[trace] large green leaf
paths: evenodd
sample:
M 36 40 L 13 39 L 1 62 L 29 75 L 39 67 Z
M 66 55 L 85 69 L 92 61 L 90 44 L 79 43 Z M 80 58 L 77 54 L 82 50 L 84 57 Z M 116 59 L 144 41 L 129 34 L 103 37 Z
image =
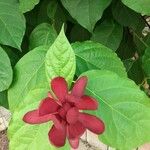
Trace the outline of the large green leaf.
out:
M 91 38 L 91 40 L 98 42 L 110 48 L 115 51 L 116 51 L 119 46 L 120 43 L 122 39 L 123 33 L 123 27 L 114 21 L 115 20 L 109 19 L 110 20 L 106 19 L 108 20 L 103 21 L 101 24 L 97 25 Z
M 123 3 L 130 8 L 142 14 L 146 15 L 150 15 L 150 0 L 131 0 L 133 1 L 129 0 L 122 0 Z
M 108 6 L 111 2 L 111 0 L 80 0 L 61 0 L 61 1 L 63 5 L 68 11 L 72 17 L 78 21 L 78 23 L 87 29 L 88 29 L 91 33 L 96 23 L 102 16 L 103 12 Z
M 5 90 L 8 89 L 8 88 L 10 85 L 12 81 L 12 78 L 13 74 L 10 61 L 8 56 L 4 50 L 0 47 L 0 92 Z
M 40 102 L 40 100 L 47 96 L 47 89 L 34 89 L 36 90 L 31 90 L 22 101 L 20 104 L 20 109 L 19 109 L 13 113 L 13 117 L 8 129 L 9 138 L 10 142 L 9 147 L 10 150 L 43 150 L 57 150 L 57 148 L 53 147 L 50 143 L 48 139 L 48 133 L 52 125 L 52 122 L 39 125 L 30 125 L 23 122 L 22 119 L 25 113 L 29 111 L 37 108 Z M 66 144 L 66 146 L 64 146 L 64 150 L 69 150 L 69 145 Z
M 41 100 L 47 96 L 47 94 L 48 88 L 38 88 L 37 86 L 37 88 L 30 90 L 22 100 L 18 103 L 18 108 L 17 106 L 13 114 L 12 119 L 10 123 L 10 125 L 8 129 L 9 129 L 8 132 L 9 138 L 12 139 L 19 130 L 15 130 L 20 128 L 22 128 L 20 127 L 27 125 L 25 126 L 29 126 L 22 121 L 23 115 L 27 112 L 37 108 L 38 107 Z M 14 120 L 18 120 L 19 121 L 18 123 Z M 16 141 L 10 140 L 13 142 L 14 142 Z
M 75 52 L 77 65 L 76 71 L 77 75 L 79 75 L 84 72 L 93 69 L 105 69 L 116 72 L 118 75 L 123 76 L 127 76 L 125 69 L 122 62 L 121 61 L 114 52 L 110 49 L 99 43 L 94 42 L 90 41 L 86 41 L 81 43 L 79 42 L 73 43 L 72 46 Z
M 14 69 L 14 78 L 13 83 L 11 87 L 8 92 L 8 96 L 9 104 L 11 111 L 13 111 L 17 108 L 19 104 L 30 91 L 31 90 L 37 88 L 44 88 L 48 87 L 49 83 L 47 81 L 45 73 L 45 64 L 44 66 L 46 52 L 47 50 L 46 48 L 41 46 L 36 48 L 32 51 L 26 54 L 16 65 Z
M 46 72 L 48 80 L 50 80 L 55 77 L 57 76 L 61 76 L 65 78 L 68 82 L 70 85 L 72 81 L 75 73 L 76 64 L 75 59 L 75 55 L 73 50 L 64 33 L 64 29 L 62 26 L 62 29 L 60 33 L 57 38 L 48 51 L 46 55 L 45 65 L 46 69 Z
M 20 49 L 21 44 L 25 31 L 25 21 L 24 16 L 20 13 L 18 5 L 18 3 L 14 1 L 6 0 L 0 0 L 0 33 L 0 43 L 6 45 L 7 45 Z
M 91 95 L 96 98 L 99 102 L 99 109 L 96 111 L 90 112 L 100 117 L 104 120 L 106 128 L 105 127 L 105 132 L 101 135 L 99 137 L 104 143 L 120 150 L 130 150 L 139 146 L 146 142 L 150 141 L 150 135 L 148 131 L 150 131 L 150 103 L 148 98 L 143 91 L 141 91 L 137 85 L 132 81 L 126 78 L 119 77 L 118 75 L 114 73 L 109 71 L 99 70 L 92 70 L 94 71 L 89 71 L 83 74 L 84 75 L 88 76 L 87 94 Z
M 33 9 L 35 6 L 36 5 L 41 1 L 39 0 L 19 0 L 20 6 L 21 11 L 24 13 Z
M 148 78 L 150 78 L 150 47 L 145 50 L 145 54 L 143 56 L 142 60 L 143 64 L 143 68 L 145 73 Z
M 56 39 L 57 35 L 56 31 L 55 30 L 50 24 L 46 23 L 41 23 L 43 24 L 38 25 L 32 32 L 30 36 L 30 45 L 29 43 L 30 49 L 32 49 L 39 46 L 43 45 L 47 46 L 51 46 L 55 39 Z
M 42 98 L 46 97 L 46 89 L 34 89 L 36 90 L 31 90 L 26 97 L 27 98 L 22 99 L 20 110 L 15 109 L 17 110 L 13 113 L 13 117 L 9 126 L 8 130 L 9 138 L 10 142 L 9 147 L 10 150 L 24 150 L 28 149 L 31 150 L 35 149 L 39 150 L 43 148 L 46 150 L 49 150 L 48 133 L 50 126 L 49 124 L 37 125 L 30 125 L 23 122 L 22 119 L 24 114 L 29 111 L 37 108 Z M 39 142 L 39 141 L 43 143 L 42 144 L 40 143 Z M 22 103 L 23 102 L 25 103 Z

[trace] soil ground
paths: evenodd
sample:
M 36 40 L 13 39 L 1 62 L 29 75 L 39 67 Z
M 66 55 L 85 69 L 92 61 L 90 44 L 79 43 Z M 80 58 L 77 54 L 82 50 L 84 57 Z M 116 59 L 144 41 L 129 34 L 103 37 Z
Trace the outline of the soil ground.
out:
M 5 131 L 1 131 L 0 134 L 0 150 L 8 150 L 8 140 L 6 132 L 7 132 L 6 129 Z

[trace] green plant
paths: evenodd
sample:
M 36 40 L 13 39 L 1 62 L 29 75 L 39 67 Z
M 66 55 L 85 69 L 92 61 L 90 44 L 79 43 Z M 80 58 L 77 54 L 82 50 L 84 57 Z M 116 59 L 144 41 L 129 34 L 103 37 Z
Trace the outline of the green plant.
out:
M 51 89 L 49 83 L 54 77 L 61 76 L 68 82 L 70 88 L 74 80 L 83 75 L 87 76 L 89 80 L 85 93 L 99 100 L 100 106 L 96 111 L 87 111 L 90 113 L 102 118 L 106 127 L 105 132 L 101 135 L 99 135 L 99 139 L 106 144 L 121 150 L 130 150 L 150 141 L 150 98 L 149 100 L 150 90 L 149 86 L 150 82 L 150 32 L 144 33 L 146 29 L 150 30 L 150 27 L 148 19 L 150 14 L 150 0 L 54 0 L 18 0 L 0 0 L 0 105 L 9 109 L 12 113 L 12 119 L 8 128 L 8 134 L 10 142 L 9 146 L 10 150 L 42 150 L 53 150 L 58 149 L 50 144 L 46 138 L 51 123 L 38 126 L 32 126 L 25 124 L 22 120 L 23 115 L 30 110 L 37 108 L 40 100 L 44 98 Z M 66 150 L 70 148 L 67 142 L 62 149 Z

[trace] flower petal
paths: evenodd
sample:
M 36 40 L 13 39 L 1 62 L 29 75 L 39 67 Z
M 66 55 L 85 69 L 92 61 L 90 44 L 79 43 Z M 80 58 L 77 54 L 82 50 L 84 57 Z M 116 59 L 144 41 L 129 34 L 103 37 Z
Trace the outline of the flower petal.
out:
M 72 108 L 68 110 L 66 117 L 67 122 L 70 124 L 74 124 L 78 119 L 79 111 L 76 107 L 72 107 Z
M 49 132 L 48 136 L 49 134 L 49 139 L 52 144 L 57 147 L 61 147 L 65 145 L 66 137 L 66 128 L 64 125 L 62 129 L 57 129 L 53 124 L 53 126 Z
M 70 144 L 73 149 L 77 149 L 79 145 L 79 138 L 74 138 L 76 139 L 68 139 Z
M 39 115 L 41 116 L 53 113 L 56 113 L 59 107 L 59 106 L 55 100 L 51 98 L 48 97 L 43 100 L 42 101 L 40 104 L 39 109 Z
M 83 126 L 93 132 L 93 133 L 100 134 L 103 132 L 104 132 L 105 127 L 103 121 L 98 118 L 95 116 L 88 114 L 84 113 L 80 113 L 79 116 L 79 120 L 83 125 Z
M 51 115 L 39 116 L 39 110 L 34 110 L 29 112 L 28 112 L 24 115 L 23 120 L 25 122 L 31 124 L 37 124 L 44 123 L 50 121 L 53 116 L 54 118 L 54 115 L 49 114 Z
M 67 135 L 69 139 L 75 139 L 81 137 L 79 136 L 83 136 L 82 135 L 85 131 L 86 130 L 84 126 L 83 126 L 81 122 L 77 121 L 75 124 L 71 124 L 67 126 Z
M 76 102 L 78 103 L 75 103 L 75 105 L 78 109 L 83 110 L 96 110 L 98 107 L 98 102 L 93 98 L 89 96 L 84 95 L 84 97 L 83 95 L 79 101 Z
M 50 114 L 42 116 L 39 116 L 39 110 L 35 110 L 28 112 L 24 115 L 23 120 L 25 122 L 31 124 L 39 124 L 44 123 L 49 121 L 53 121 L 55 125 L 57 128 L 61 128 L 59 119 L 55 116 L 57 115 Z
M 77 97 L 80 97 L 84 95 L 84 91 L 87 83 L 87 77 L 85 76 L 83 76 L 79 78 L 74 85 L 72 89 L 71 94 L 72 94 Z
M 74 103 L 78 102 L 80 98 L 78 98 L 73 95 L 68 93 L 65 97 L 66 101 L 73 103 Z
M 65 100 L 65 95 L 67 94 L 68 90 L 67 84 L 66 80 L 62 77 L 58 77 L 54 78 L 51 82 L 51 86 L 52 90 L 58 99 L 62 102 L 66 101 Z

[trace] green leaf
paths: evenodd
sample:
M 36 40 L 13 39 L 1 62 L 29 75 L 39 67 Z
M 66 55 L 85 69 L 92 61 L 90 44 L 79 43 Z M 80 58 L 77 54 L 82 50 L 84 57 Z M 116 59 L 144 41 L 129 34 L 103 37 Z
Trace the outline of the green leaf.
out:
M 123 60 L 131 58 L 135 56 L 135 53 L 137 50 L 136 46 L 133 40 L 133 36 L 129 33 L 128 29 L 124 29 L 124 31 L 123 38 L 117 51 L 116 52 L 121 59 Z
M 143 56 L 142 60 L 144 72 L 145 72 L 146 77 L 150 78 L 150 47 L 148 47 L 147 49 L 146 47 L 145 54 Z
M 49 19 L 47 12 L 48 5 L 50 1 L 51 0 L 42 0 L 41 2 L 40 0 L 40 5 L 38 5 L 37 9 L 33 12 L 35 12 L 35 17 L 37 17 L 37 25 L 41 23 L 47 22 L 48 24 L 50 20 Z M 33 19 L 34 18 L 30 18 L 32 22 Z
M 140 13 L 144 15 L 150 15 L 150 0 L 131 0 L 133 1 L 129 0 L 122 0 L 123 3 L 127 6 L 135 11 Z
M 39 0 L 19 0 L 20 6 L 19 6 L 21 11 L 24 13 L 33 9 L 35 6 L 36 5 L 41 1 Z
M 48 5 L 47 9 L 48 17 L 52 20 L 54 21 L 55 15 L 57 11 L 58 7 L 58 5 L 59 5 L 57 0 L 51 0 L 49 4 Z
M 10 61 L 8 56 L 4 50 L 0 47 L 0 92 L 5 90 L 8 89 L 12 81 L 12 78 L 13 74 Z
M 132 66 L 128 72 L 128 77 L 133 80 L 134 80 L 136 84 L 141 84 L 143 82 L 144 78 L 144 73 L 142 68 L 142 64 L 140 59 L 139 59 L 135 61 Z
M 101 24 L 97 25 L 91 38 L 91 40 L 98 42 L 110 48 L 115 51 L 116 51 L 119 46 L 122 39 L 123 33 L 123 27 L 114 21 L 115 20 L 109 19 L 110 20 L 106 19 L 108 20 L 103 21 Z
M 25 21 L 24 17 L 20 12 L 18 7 L 18 3 L 16 2 L 10 2 L 10 0 L 0 0 L 0 33 L 0 43 L 6 45 L 8 45 L 14 47 L 18 49 L 20 49 L 20 48 L 25 31 Z
M 71 42 L 81 41 L 80 42 L 82 41 L 89 40 L 91 35 L 90 34 L 88 31 L 89 30 L 87 30 L 81 26 L 77 24 L 78 25 L 74 25 L 72 29 L 70 34 Z
M 110 49 L 99 43 L 94 42 L 90 41 L 86 41 L 81 43 L 79 42 L 73 43 L 72 46 L 75 52 L 76 57 L 77 67 L 76 74 L 79 75 L 84 72 L 93 69 L 105 69 L 116 72 L 118 75 L 126 77 L 127 75 L 124 67 L 122 62 L 121 61 L 114 52 Z
M 49 23 L 49 18 L 47 14 L 47 8 L 50 1 L 51 0 L 44 0 L 40 1 L 40 4 L 35 7 L 36 8 L 31 11 L 26 13 L 25 13 L 27 25 L 27 27 L 32 27 L 32 30 L 38 25 L 42 23 Z M 31 33 L 30 31 L 29 33 Z
M 28 53 L 22 58 L 20 60 L 16 65 L 14 69 L 14 78 L 13 83 L 11 87 L 8 91 L 8 99 L 11 112 L 12 110 L 13 112 L 17 108 L 19 104 L 30 91 L 31 90 L 37 88 L 44 88 L 48 87 L 49 83 L 47 81 L 45 73 L 45 64 L 44 66 L 45 61 L 45 57 L 47 49 L 46 48 L 41 46 L 36 48 L 32 51 Z
M 33 89 L 35 90 L 31 90 L 22 101 L 23 103 L 20 104 L 20 109 L 19 109 L 13 113 L 13 117 L 9 126 L 8 131 L 10 143 L 9 144 L 9 149 L 12 150 L 43 150 L 41 149 L 48 150 L 57 150 L 57 148 L 53 147 L 50 143 L 48 137 L 48 133 L 52 125 L 52 122 L 39 125 L 33 125 L 27 124 L 22 121 L 22 119 L 25 113 L 32 110 L 37 108 L 40 102 L 40 100 L 47 96 L 47 89 Z M 69 150 L 69 145 L 64 146 L 65 150 Z
M 134 57 L 129 59 L 123 60 L 124 65 L 126 68 L 128 74 L 128 78 L 132 79 L 136 84 L 141 85 L 144 79 L 144 73 L 142 68 L 142 64 L 140 59 L 137 59 L 137 61 Z
M 117 1 L 113 1 L 112 8 L 112 12 L 113 16 L 118 23 L 124 26 L 127 26 L 133 28 L 134 30 L 138 29 L 139 32 L 141 32 L 145 26 L 145 23 L 142 18 L 140 14 L 137 13 L 123 4 L 120 0 L 115 0 Z
M 57 38 L 48 51 L 46 55 L 46 58 L 45 63 L 47 78 L 49 82 L 52 78 L 53 78 L 57 76 L 61 76 L 65 78 L 68 82 L 70 84 L 71 84 L 75 73 L 76 62 L 75 61 L 75 55 L 73 50 L 64 33 L 64 28 L 62 27 L 61 31 L 58 36 Z
M 24 123 L 22 119 L 25 113 L 32 110 L 37 108 L 38 107 L 41 100 L 47 96 L 47 93 L 48 89 L 44 88 L 38 88 L 37 86 L 37 88 L 30 90 L 26 96 L 22 99 L 18 105 L 20 107 L 16 107 L 16 108 L 12 116 L 12 121 L 11 119 L 10 125 L 8 129 L 8 133 L 9 139 L 12 139 L 17 132 L 19 130 L 15 130 L 20 128 L 25 125 L 28 126 L 28 124 Z M 16 141 L 10 140 L 13 142 L 14 142 Z M 18 120 L 18 123 L 15 121 Z M 30 126 L 32 126 L 31 124 Z
M 106 144 L 121 150 L 130 150 L 139 146 L 149 141 L 150 141 L 150 135 L 148 131 L 150 130 L 150 106 L 149 99 L 144 92 L 140 90 L 138 86 L 132 81 L 127 78 L 123 78 L 112 72 L 103 70 L 92 70 L 94 71 L 89 71 L 83 74 L 84 75 L 88 76 L 87 94 L 91 95 L 96 98 L 99 102 L 100 106 L 98 110 L 90 112 L 96 115 L 103 119 L 105 123 L 105 132 L 99 136 L 100 140 Z
M 150 34 L 146 35 L 148 36 L 143 36 L 143 34 L 139 35 L 135 32 L 133 32 L 133 39 L 138 51 L 139 55 L 143 56 L 144 53 L 146 48 L 148 48 L 150 44 Z
M 10 47 L 3 45 L 2 46 L 3 50 L 4 49 L 8 56 L 9 56 L 12 67 L 13 68 L 20 58 L 20 51 L 18 51 L 18 50 L 11 47 Z
M 127 72 L 129 72 L 129 71 L 132 67 L 136 60 L 135 60 L 131 58 L 128 59 L 124 60 L 123 61 L 123 62 Z
M 30 36 L 29 43 L 30 41 L 29 47 L 30 45 L 30 49 L 32 49 L 39 46 L 43 45 L 44 46 L 51 46 L 55 39 L 56 39 L 57 35 L 56 31 L 55 30 L 50 24 L 46 23 L 41 23 L 43 24 L 38 25 L 32 32 Z
M 79 24 L 90 31 L 91 32 L 92 32 L 94 27 L 96 23 L 102 16 L 103 12 L 108 6 L 111 2 L 111 0 L 80 0 L 61 0 L 61 1 L 63 5 L 68 11 L 73 18 L 78 21 Z
M 0 92 L 0 106 L 2 106 L 6 108 L 8 108 L 8 104 L 7 91 L 4 91 Z
M 62 4 L 57 1 L 59 0 L 52 0 L 50 1 L 49 2 L 49 3 L 47 7 L 47 14 L 51 21 L 57 32 L 60 32 L 62 26 L 65 21 L 66 23 L 67 15 L 62 5 L 60 5 Z

